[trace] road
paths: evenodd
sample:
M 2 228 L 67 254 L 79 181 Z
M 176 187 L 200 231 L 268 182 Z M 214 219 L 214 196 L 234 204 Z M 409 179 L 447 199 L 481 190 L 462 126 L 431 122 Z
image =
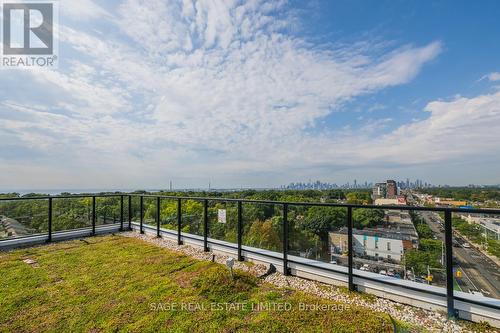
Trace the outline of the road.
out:
M 467 242 L 454 233 L 454 239 L 460 242 L 453 247 L 453 252 L 455 269 L 459 269 L 463 272 L 463 276 L 457 280 L 462 290 L 466 292 L 473 291 L 478 291 L 489 297 L 500 299 L 500 268 L 490 259 L 482 253 L 473 247 L 469 248 L 464 248 L 461 244 Z M 434 212 L 419 212 L 438 239 L 444 241 L 444 233 L 441 226 L 443 222 L 438 214 Z

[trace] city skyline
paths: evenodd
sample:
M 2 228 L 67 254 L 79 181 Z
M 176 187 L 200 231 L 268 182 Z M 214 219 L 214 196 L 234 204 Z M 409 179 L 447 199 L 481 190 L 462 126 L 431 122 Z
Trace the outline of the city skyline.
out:
M 500 107 L 500 77 L 498 1 L 419 3 L 341 1 L 287 2 L 227 2 L 125 1 L 63 0 L 59 2 L 59 65 L 58 69 L 0 67 L 0 186 L 6 189 L 39 188 L 168 188 L 171 179 L 177 188 L 204 188 L 210 179 L 217 188 L 275 188 L 294 180 L 313 179 L 342 183 L 356 179 L 404 179 L 408 175 L 439 185 L 500 184 Z
M 355 179 L 351 182 L 342 183 L 340 182 L 324 182 L 319 180 L 298 181 L 274 187 L 253 187 L 249 186 L 229 187 L 222 187 L 215 185 L 214 187 L 210 181 L 206 186 L 188 187 L 175 187 L 173 183 L 169 184 L 167 188 L 159 186 L 149 188 L 145 187 L 133 188 L 46 188 L 0 188 L 0 193 L 19 193 L 22 195 L 32 193 L 56 194 L 65 193 L 85 193 L 118 192 L 151 191 L 193 191 L 201 190 L 222 191 L 227 190 L 231 191 L 238 190 L 312 190 L 349 189 L 363 189 L 361 190 L 371 189 L 378 183 L 384 183 L 385 181 L 358 181 Z M 414 189 L 458 187 L 466 188 L 500 188 L 500 184 L 463 184 L 459 185 L 439 184 L 435 184 L 419 179 L 412 179 L 407 178 L 395 181 L 399 189 Z

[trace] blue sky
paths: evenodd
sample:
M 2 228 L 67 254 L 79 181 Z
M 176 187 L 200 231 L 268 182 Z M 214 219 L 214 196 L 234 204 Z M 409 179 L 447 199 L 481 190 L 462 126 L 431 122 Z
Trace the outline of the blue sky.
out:
M 375 181 L 391 178 L 418 178 L 441 184 L 499 183 L 500 142 L 500 3 L 496 1 L 202 1 L 181 0 L 59 1 L 59 69 L 0 69 L 0 184 L 1 188 L 162 188 L 172 180 L 175 187 L 205 187 L 210 179 L 214 187 L 267 187 L 311 179 L 342 183 L 353 179 Z

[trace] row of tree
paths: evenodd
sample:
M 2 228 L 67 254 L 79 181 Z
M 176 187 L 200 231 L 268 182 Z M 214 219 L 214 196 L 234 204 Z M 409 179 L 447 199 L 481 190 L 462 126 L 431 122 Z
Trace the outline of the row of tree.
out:
M 315 258 L 328 260 L 329 243 L 328 232 L 337 231 L 347 225 L 346 208 L 330 207 L 311 207 L 299 205 L 289 205 L 288 218 L 290 251 L 300 253 L 307 253 Z M 283 235 L 283 205 L 277 204 L 242 203 L 243 223 L 243 241 L 245 245 L 277 251 L 282 251 Z M 306 191 L 247 191 L 224 193 L 220 192 L 203 192 L 181 193 L 162 192 L 161 195 L 190 195 L 200 197 L 210 196 L 259 200 L 298 202 L 335 202 L 348 200 L 353 203 L 367 200 L 369 192 L 363 189 L 357 192 L 337 190 L 321 191 L 310 190 Z M 53 202 L 53 226 L 55 231 L 89 227 L 92 222 L 92 198 L 72 198 L 68 199 L 56 198 Z M 32 229 L 34 233 L 46 232 L 48 225 L 48 199 L 8 201 L 0 202 L 0 215 L 4 215 L 15 219 Z M 208 214 L 209 222 L 209 236 L 214 238 L 231 242 L 237 242 L 237 204 L 233 202 L 209 200 Z M 199 235 L 203 235 L 203 216 L 204 212 L 203 201 L 197 200 L 182 200 L 182 231 Z M 120 222 L 120 197 L 97 197 L 96 218 L 98 224 Z M 384 211 L 376 209 L 353 209 L 354 228 L 361 229 L 383 223 L 384 219 Z M 177 230 L 177 199 L 161 199 L 160 204 L 161 226 L 166 228 Z M 144 197 L 144 223 L 156 225 L 156 198 Z M 137 222 L 140 218 L 140 197 L 134 196 L 132 200 L 132 219 Z M 218 223 L 217 218 L 219 209 L 226 209 L 226 223 Z M 124 200 L 124 218 L 128 221 L 128 200 Z
M 426 222 L 415 212 L 410 212 L 411 218 L 419 237 L 419 244 L 418 249 L 406 250 L 404 257 L 404 263 L 408 269 L 413 269 L 416 275 L 428 275 L 428 269 L 431 269 L 435 280 L 444 281 L 444 273 L 442 259 L 442 251 L 443 241 L 433 239 L 433 232 Z
M 453 187 L 451 188 L 434 188 L 424 190 L 428 194 L 440 197 L 448 198 L 452 198 L 456 200 L 462 200 L 474 202 L 500 201 L 500 188 L 496 187 L 486 188 L 479 188 L 457 187 Z

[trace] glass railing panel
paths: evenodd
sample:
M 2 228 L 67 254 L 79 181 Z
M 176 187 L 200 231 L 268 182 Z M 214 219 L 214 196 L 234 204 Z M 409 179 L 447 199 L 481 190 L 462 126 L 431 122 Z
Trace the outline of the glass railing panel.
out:
M 92 197 L 79 198 L 53 198 L 53 232 L 64 231 L 75 229 L 88 228 L 92 227 Z
M 0 201 L 0 240 L 12 238 L 16 238 L 29 236 L 38 234 L 48 233 L 48 199 L 28 199 L 24 200 Z
M 238 207 L 237 202 L 208 200 L 208 237 L 215 239 L 229 242 L 237 244 L 238 220 Z
M 115 224 L 119 224 L 121 218 L 120 197 L 96 197 L 96 226 L 102 225 Z
M 479 300 L 484 299 L 485 301 L 500 298 L 500 219 L 487 214 L 459 213 L 452 213 L 453 245 L 453 259 L 454 291 L 456 296 L 467 297 L 467 295 L 475 295 Z M 436 219 L 442 222 L 442 217 L 437 215 Z
M 283 248 L 283 237 L 283 204 L 277 204 L 243 203 L 242 207 L 243 225 L 242 244 L 248 246 L 278 252 L 282 252 Z
M 177 200 L 173 199 L 161 198 L 160 201 L 161 228 L 166 229 L 177 231 Z
M 304 206 L 296 206 L 290 205 L 288 213 L 289 233 L 289 254 L 292 255 L 340 266 L 348 266 L 347 218 L 347 209 L 338 207 Z

